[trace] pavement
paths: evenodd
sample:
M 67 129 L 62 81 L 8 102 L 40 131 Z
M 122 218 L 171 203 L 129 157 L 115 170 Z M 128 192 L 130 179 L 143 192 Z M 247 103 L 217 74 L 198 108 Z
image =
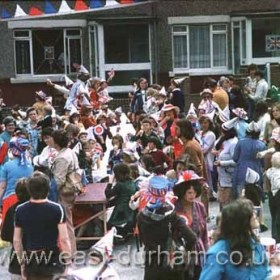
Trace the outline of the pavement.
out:
M 143 253 L 143 246 L 140 250 L 140 252 L 137 252 L 135 239 L 131 238 L 124 244 L 115 246 L 113 255 L 114 259 L 112 265 L 119 275 L 121 280 L 140 280 L 144 279 Z M 8 272 L 8 264 L 9 248 L 0 249 L 0 280 L 11 280 L 10 276 Z M 271 230 L 270 232 L 271 224 L 271 219 L 268 207 L 267 200 L 264 206 L 264 220 L 269 229 L 269 230 L 260 234 L 260 237 L 271 237 Z M 210 202 L 210 220 L 208 224 L 208 229 L 211 229 L 214 225 L 216 216 L 219 212 L 219 206 L 217 202 Z

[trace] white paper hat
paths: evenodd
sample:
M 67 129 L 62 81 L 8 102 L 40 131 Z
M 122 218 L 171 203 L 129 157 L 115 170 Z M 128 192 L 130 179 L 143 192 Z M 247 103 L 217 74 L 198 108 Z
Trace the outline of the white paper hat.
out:
M 175 79 L 174 78 L 174 82 L 178 85 L 179 85 L 188 77 L 186 76 L 181 78 Z
M 259 126 L 256 122 L 252 121 L 252 122 L 248 124 L 246 131 L 249 132 L 258 132 L 260 131 L 260 127 Z
M 248 119 L 247 114 L 247 112 L 242 108 L 238 108 L 240 107 L 233 109 L 232 112 L 238 117 L 242 119 L 246 120 Z
M 89 74 L 89 72 L 82 64 L 79 69 L 79 73 L 84 74 Z
M 192 116 L 196 118 L 197 118 L 196 109 L 193 103 L 191 103 L 190 106 L 189 111 L 188 109 L 187 117 Z
M 65 83 L 67 87 L 72 85 L 74 83 L 69 77 L 65 75 L 64 77 L 65 79 Z
M 238 121 L 238 117 L 236 117 L 222 124 L 222 129 L 227 130 L 225 131 L 229 130 L 234 127 L 234 126 L 237 122 Z
M 260 179 L 260 175 L 255 171 L 252 169 L 248 167 L 246 172 L 246 176 L 245 179 L 246 183 L 253 184 L 258 183 L 259 179 Z
M 211 94 L 209 95 L 213 96 L 213 91 L 212 93 L 211 89 L 205 88 L 205 90 L 204 88 L 202 92 L 200 92 L 200 96 L 203 96 L 205 94 Z
M 204 116 L 207 116 L 210 120 L 212 122 L 212 124 L 215 116 L 216 111 L 214 109 L 213 111 L 207 114 L 204 114 Z
M 74 114 L 79 114 L 79 113 L 76 107 L 74 106 L 72 106 L 70 111 L 69 116 L 72 116 Z
M 163 86 L 159 92 L 160 95 L 166 96 L 167 94 L 165 87 Z

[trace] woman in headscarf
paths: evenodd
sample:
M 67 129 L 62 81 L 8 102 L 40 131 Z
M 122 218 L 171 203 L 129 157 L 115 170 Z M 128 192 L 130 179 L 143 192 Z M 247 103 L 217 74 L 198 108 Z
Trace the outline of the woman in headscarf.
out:
M 1 171 L 0 182 L 0 197 L 4 196 L 3 197 L 3 208 L 2 217 L 4 221 L 6 213 L 9 207 L 15 204 L 18 200 L 18 199 L 15 193 L 15 188 L 17 180 L 24 177 L 29 177 L 33 171 L 33 167 L 30 160 L 27 157 L 27 150 L 29 147 L 29 141 L 24 138 L 19 137 L 17 138 L 13 138 L 10 142 L 10 146 L 9 150 L 11 154 L 13 159 L 5 163 Z

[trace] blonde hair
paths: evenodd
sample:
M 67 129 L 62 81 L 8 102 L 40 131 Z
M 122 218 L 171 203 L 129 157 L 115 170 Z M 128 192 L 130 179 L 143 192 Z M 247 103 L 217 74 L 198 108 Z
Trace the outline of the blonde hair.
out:
M 272 167 L 279 168 L 280 168 L 280 152 L 275 152 L 272 156 L 271 160 L 272 166 Z

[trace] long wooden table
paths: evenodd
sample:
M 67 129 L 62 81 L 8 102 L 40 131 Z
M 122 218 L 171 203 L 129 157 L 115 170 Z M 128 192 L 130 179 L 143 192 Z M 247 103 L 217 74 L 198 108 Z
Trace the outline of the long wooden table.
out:
M 96 218 L 101 217 L 103 218 L 104 230 L 104 236 L 107 232 L 107 228 L 106 209 L 107 200 L 105 195 L 105 191 L 107 184 L 108 183 L 93 183 L 95 184 L 91 184 L 87 185 L 85 193 L 83 193 L 76 197 L 75 202 L 76 205 L 102 205 L 102 210 L 97 213 L 93 214 L 92 216 L 80 223 L 75 226 L 75 229 L 81 228 L 84 225 L 88 223 Z M 80 236 L 81 237 L 76 237 L 76 240 L 98 240 L 102 238 L 102 236 L 100 237 L 94 236 L 90 237 L 86 237 Z

